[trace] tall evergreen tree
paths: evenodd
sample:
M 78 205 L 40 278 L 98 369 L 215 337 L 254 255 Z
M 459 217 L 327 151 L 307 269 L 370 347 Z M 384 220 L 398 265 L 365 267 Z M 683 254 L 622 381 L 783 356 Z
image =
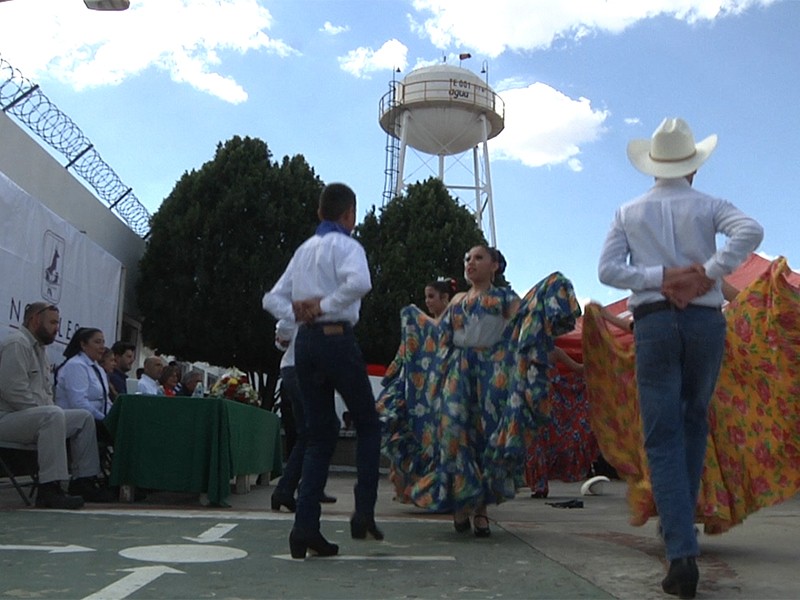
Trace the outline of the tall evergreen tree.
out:
M 424 285 L 438 277 L 452 277 L 459 281 L 460 289 L 465 289 L 466 283 L 463 278 L 463 258 L 466 251 L 474 245 L 486 243 L 472 212 L 452 198 L 441 180 L 433 178 L 409 186 L 405 194 L 393 199 L 377 212 L 374 205 L 356 231 L 356 236 L 365 248 L 370 266 L 373 288 L 363 301 L 357 335 L 367 363 L 388 364 L 396 352 L 400 337 L 399 310 L 407 304 L 415 303 L 424 309 Z
M 242 370 L 267 374 L 267 389 L 272 391 L 277 377 L 280 354 L 274 347 L 274 320 L 261 309 L 261 297 L 279 277 L 297 246 L 315 230 L 318 198 L 323 184 L 302 156 L 284 157 L 281 163 L 273 162 L 266 143 L 257 139 L 236 137 L 218 145 L 214 158 L 199 169 L 184 174 L 154 216 L 146 250 L 140 264 L 140 277 L 137 288 L 138 301 L 144 319 L 142 331 L 146 345 L 183 360 L 203 361 L 222 366 L 236 366 Z

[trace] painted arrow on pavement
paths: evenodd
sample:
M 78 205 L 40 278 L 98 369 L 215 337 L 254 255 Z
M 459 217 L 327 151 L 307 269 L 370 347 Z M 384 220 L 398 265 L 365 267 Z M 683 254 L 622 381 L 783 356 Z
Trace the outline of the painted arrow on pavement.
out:
M 83 600 L 122 600 L 153 581 L 164 574 L 184 574 L 184 572 L 164 565 L 154 565 L 120 570 L 123 572 L 129 572 L 130 574 L 98 591 L 84 598 Z
M 88 552 L 96 551 L 91 548 L 76 545 L 56 546 L 15 545 L 0 545 L 0 550 L 17 550 L 40 551 L 44 551 L 50 553 L 65 553 Z
M 197 537 L 191 537 L 183 536 L 183 539 L 195 542 L 202 543 L 229 541 L 229 538 L 222 537 L 237 526 L 237 524 L 231 524 L 219 523 L 202 533 Z

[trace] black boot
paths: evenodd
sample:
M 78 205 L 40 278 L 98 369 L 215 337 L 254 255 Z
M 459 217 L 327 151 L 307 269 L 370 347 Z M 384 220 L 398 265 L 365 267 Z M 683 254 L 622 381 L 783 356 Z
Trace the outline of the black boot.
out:
M 699 578 L 699 571 L 694 557 L 685 557 L 677 559 L 671 561 L 668 573 L 662 582 L 662 588 L 664 592 L 673 595 L 677 595 L 682 599 L 690 599 L 695 598 L 696 590 Z
M 351 518 L 350 522 L 351 536 L 354 539 L 365 539 L 369 533 L 375 540 L 380 541 L 384 539 L 384 534 L 376 525 L 374 517 L 366 517 L 357 513 L 354 513 Z
M 273 511 L 280 511 L 280 507 L 283 506 L 290 512 L 295 512 L 296 508 L 296 502 L 293 495 L 281 493 L 276 490 L 273 493 L 271 497 L 271 507 Z
M 68 493 L 82 497 L 85 502 L 100 503 L 109 503 L 116 502 L 118 498 L 113 491 L 101 484 L 97 477 L 83 477 L 70 481 Z
M 60 482 L 54 481 L 38 485 L 35 506 L 41 508 L 66 509 L 74 510 L 84 507 L 84 500 L 79 496 L 67 495 L 62 488 Z
M 338 555 L 339 545 L 328 542 L 319 531 L 315 532 L 312 536 L 308 537 L 301 536 L 292 528 L 289 538 L 291 556 L 295 559 L 301 559 L 306 557 L 307 550 L 315 554 L 324 557 Z

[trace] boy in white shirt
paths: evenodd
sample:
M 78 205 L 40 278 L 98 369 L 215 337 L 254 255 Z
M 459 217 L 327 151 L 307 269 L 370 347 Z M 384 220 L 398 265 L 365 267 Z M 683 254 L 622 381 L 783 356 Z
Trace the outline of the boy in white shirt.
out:
M 320 222 L 315 234 L 298 248 L 280 279 L 263 298 L 263 307 L 278 319 L 294 319 L 299 326 L 295 343 L 295 366 L 306 417 L 307 441 L 293 527 L 289 540 L 292 558 L 304 558 L 308 549 L 323 557 L 338 554 L 338 545 L 328 542 L 320 532 L 320 500 L 323 495 L 331 459 L 338 436 L 339 423 L 335 410 L 334 390 L 340 393 L 353 419 L 357 435 L 357 482 L 355 488 L 355 511 L 350 520 L 351 536 L 356 539 L 366 538 L 367 534 L 380 541 L 384 536 L 373 521 L 379 475 L 380 443 L 380 427 L 365 363 L 352 328 L 358 321 L 361 299 L 372 288 L 365 250 L 350 235 L 355 225 L 356 197 L 352 189 L 340 182 L 325 186 L 320 196 L 318 214 Z

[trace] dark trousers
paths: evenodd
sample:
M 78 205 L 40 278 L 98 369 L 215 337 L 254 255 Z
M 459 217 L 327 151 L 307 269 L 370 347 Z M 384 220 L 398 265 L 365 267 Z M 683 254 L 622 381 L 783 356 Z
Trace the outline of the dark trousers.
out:
M 306 429 L 304 412 L 295 366 L 280 368 L 282 402 L 290 406 L 295 426 L 295 442 L 288 457 L 283 474 L 276 487 L 275 491 L 282 495 L 293 497 L 301 477 L 302 467 L 306 446 Z
M 302 535 L 312 535 L 320 529 L 320 499 L 325 488 L 331 459 L 338 438 L 339 424 L 335 409 L 334 392 L 338 391 L 345 403 L 353 421 L 357 436 L 356 458 L 357 468 L 357 481 L 354 489 L 355 499 L 355 512 L 366 517 L 373 517 L 377 494 L 380 454 L 380 426 L 371 387 L 362 355 L 351 326 L 345 323 L 328 324 L 321 323 L 300 326 L 295 344 L 295 365 L 305 417 L 306 433 L 306 445 L 295 515 L 295 530 Z

